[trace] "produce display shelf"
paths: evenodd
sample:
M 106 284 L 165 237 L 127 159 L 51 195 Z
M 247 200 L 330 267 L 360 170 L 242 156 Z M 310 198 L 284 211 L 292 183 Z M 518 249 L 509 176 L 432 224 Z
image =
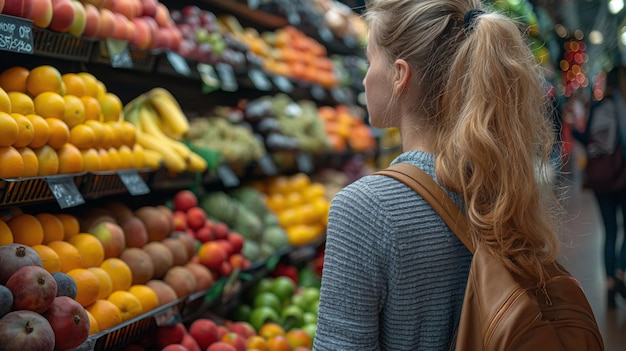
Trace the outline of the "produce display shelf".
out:
M 121 42 L 114 43 L 114 40 L 109 39 L 103 40 L 96 43 L 91 57 L 91 61 L 99 64 L 110 65 L 116 68 L 123 68 L 146 73 L 154 71 L 157 61 L 161 55 L 161 51 L 154 51 L 142 50 L 128 45 Z M 111 53 L 110 49 L 114 47 L 120 52 Z
M 127 189 L 120 177 L 118 171 L 102 171 L 98 172 L 88 172 L 82 179 L 80 190 L 84 197 L 88 199 L 95 199 L 101 197 L 127 193 Z M 152 174 L 153 173 L 146 169 L 137 172 L 140 177 L 148 184 Z
M 33 41 L 35 54 L 44 56 L 82 62 L 88 62 L 91 56 L 92 51 L 95 44 L 95 40 L 83 37 L 78 37 L 70 34 L 51 31 L 33 26 Z
M 149 183 L 149 187 L 154 190 L 165 190 L 188 189 L 196 187 L 200 184 L 204 175 L 202 173 L 192 172 L 173 173 L 162 167 L 153 173 Z
M 41 177 L 30 177 L 6 179 L 0 179 L 0 206 L 22 205 L 55 200 L 54 195 L 51 190 L 47 180 L 63 177 L 63 178 L 72 177 L 77 187 L 81 184 L 83 173 L 75 175 L 64 175 Z

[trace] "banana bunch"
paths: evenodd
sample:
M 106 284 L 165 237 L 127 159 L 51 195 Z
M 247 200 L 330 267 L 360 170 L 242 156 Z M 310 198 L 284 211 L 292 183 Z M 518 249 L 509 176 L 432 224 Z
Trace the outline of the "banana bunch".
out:
M 162 88 L 155 88 L 152 90 L 139 96 L 124 107 L 124 115 L 126 120 L 134 124 L 136 128 L 136 142 L 140 145 L 150 154 L 146 161 L 150 163 L 159 161 L 154 155 L 159 155 L 165 168 L 174 173 L 179 173 L 184 171 L 195 172 L 204 172 L 208 166 L 206 160 L 189 149 L 186 145 L 179 141 L 189 129 L 189 122 L 177 102 L 169 92 Z

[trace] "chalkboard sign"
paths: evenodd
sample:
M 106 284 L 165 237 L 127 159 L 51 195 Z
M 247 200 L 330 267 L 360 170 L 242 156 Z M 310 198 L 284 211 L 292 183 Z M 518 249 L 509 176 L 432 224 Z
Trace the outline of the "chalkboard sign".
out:
M 107 39 L 106 43 L 110 61 L 112 67 L 117 68 L 133 68 L 133 62 L 128 49 L 128 43 L 125 41 L 114 39 Z
M 296 160 L 299 170 L 304 173 L 312 173 L 314 169 L 314 165 L 310 154 L 306 152 L 298 152 L 296 156 Z
M 293 90 L 293 85 L 289 79 L 287 77 L 279 75 L 273 75 L 272 79 L 277 88 L 282 92 L 287 93 L 291 93 Z
M 32 28 L 32 21 L 17 17 L 0 14 L 0 50 L 2 50 L 19 53 L 25 53 L 30 54 L 34 53 L 33 35 Z
M 261 70 L 255 69 L 251 69 L 248 71 L 248 75 L 256 89 L 263 91 L 267 91 L 271 89 L 272 85 L 268 79 L 268 77 Z
M 325 100 L 327 97 L 327 95 L 324 89 L 320 85 L 314 84 L 312 86 L 311 84 L 310 92 L 313 98 L 319 101 Z
M 219 178 L 222 182 L 225 187 L 235 187 L 240 185 L 240 181 L 236 174 L 232 171 L 231 167 L 227 164 L 220 164 L 217 169 L 217 174 Z
M 136 170 L 125 170 L 117 172 L 120 179 L 127 189 L 130 194 L 134 196 L 147 194 L 151 191 L 143 179 L 139 175 Z
M 238 84 L 234 72 L 233 68 L 231 65 L 223 63 L 217 63 L 216 68 L 217 72 L 220 78 L 222 90 L 230 92 L 234 92 L 238 90 Z
M 257 161 L 261 169 L 265 175 L 270 176 L 276 175 L 278 172 L 275 164 L 273 160 L 269 154 L 266 154 L 263 156 Z
M 179 54 L 174 52 L 169 51 L 165 54 L 168 60 L 176 72 L 184 76 L 190 76 L 191 72 L 190 68 L 186 60 Z
M 45 179 L 52 193 L 61 209 L 77 206 L 85 203 L 83 196 L 79 191 L 75 183 L 73 176 L 53 176 Z

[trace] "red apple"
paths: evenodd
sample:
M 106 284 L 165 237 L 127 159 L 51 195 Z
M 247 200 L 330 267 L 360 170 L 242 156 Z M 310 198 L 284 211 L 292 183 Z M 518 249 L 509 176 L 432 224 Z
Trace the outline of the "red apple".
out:
M 208 348 L 207 347 L 206 351 L 237 351 L 237 349 L 233 346 L 225 342 L 220 341 L 213 344 Z
M 158 2 L 156 10 L 156 13 L 154 17 L 159 27 L 167 27 L 170 25 L 171 19 L 169 9 L 163 4 Z
M 227 239 L 230 229 L 227 224 L 226 224 L 222 222 L 218 222 L 213 225 L 213 231 L 216 238 L 217 239 Z
M 53 330 L 55 337 L 55 349 L 60 350 L 68 350 L 76 347 L 82 344 L 87 338 L 89 334 L 90 326 L 89 318 L 84 308 L 75 300 L 69 297 L 63 296 L 55 298 L 53 303 L 43 315 L 49 322 Z
M 213 241 L 218 244 L 226 254 L 227 257 L 230 257 L 233 253 L 233 247 L 231 243 L 231 242 L 226 239 L 217 239 Z
M 233 346 L 234 346 L 237 351 L 246 351 L 246 342 L 245 338 L 241 335 L 237 333 L 233 332 L 229 332 L 220 339 L 221 341 L 229 344 Z
M 24 310 L 18 310 L 7 314 L 0 319 L 0 340 L 2 340 L 2 346 L 4 350 L 53 351 L 55 343 L 55 337 L 52 328 L 47 320 L 41 315 L 35 312 Z
M 243 247 L 244 241 L 245 241 L 244 236 L 240 234 L 235 232 L 231 232 L 227 234 L 227 239 L 231 244 L 233 249 L 233 253 L 240 253 Z
M 35 26 L 42 28 L 47 28 L 52 20 L 53 11 L 52 0 L 33 0 L 33 6 L 32 13 L 30 19 L 32 19 Z
M 3 13 L 7 15 L 15 16 L 25 18 L 31 18 L 33 9 L 33 4 L 32 0 L 11 0 L 4 3 Z
M 178 51 L 181 44 L 183 40 L 183 36 L 181 31 L 176 27 L 175 26 L 170 28 L 172 39 L 172 43 L 170 49 L 174 51 Z
M 34 266 L 27 266 L 19 269 L 11 276 L 5 285 L 13 294 L 13 310 L 30 310 L 38 313 L 42 313 L 48 309 L 55 299 L 57 292 L 57 283 L 53 276 L 42 267 Z
M 85 30 L 86 24 L 86 12 L 85 8 L 82 3 L 77 0 L 72 0 L 72 4 L 74 7 L 74 17 L 71 25 L 67 32 L 76 36 L 81 36 Z
M 115 32 L 116 22 L 115 15 L 109 10 L 103 7 L 100 11 L 100 28 L 98 32 L 97 37 L 102 38 L 111 38 Z
M 75 8 L 71 0 L 52 0 L 53 12 L 52 19 L 48 28 L 55 31 L 60 32 L 67 32 L 72 25 L 74 20 L 75 12 Z
M 198 206 L 198 200 L 196 195 L 192 191 L 188 190 L 181 190 L 176 193 L 173 199 L 173 205 L 175 211 L 180 211 L 185 212 L 190 209 L 194 207 Z
M 142 6 L 142 15 L 144 16 L 153 17 L 156 15 L 157 7 L 158 0 L 141 0 Z
M 115 12 L 113 13 L 118 13 L 124 16 L 128 19 L 132 19 L 136 16 L 135 11 L 135 7 L 131 1 L 127 0 L 112 0 L 111 11 Z
M 227 329 L 225 325 L 218 325 L 217 329 L 218 337 L 220 340 L 229 332 L 228 327 Z
M 82 1 L 85 5 L 88 4 L 92 5 L 98 9 L 99 9 L 103 8 L 106 2 L 106 0 L 82 0 L 81 3 Z
M 119 257 L 126 245 L 124 233 L 121 227 L 116 224 L 108 222 L 101 222 L 87 231 L 89 233 L 97 237 L 103 245 L 105 252 L 105 258 Z
M 95 6 L 91 4 L 85 4 L 86 22 L 85 28 L 82 36 L 89 37 L 96 37 L 100 31 L 100 26 L 101 18 L 99 10 Z
M 123 15 L 119 13 L 114 12 L 115 22 L 115 30 L 112 37 L 115 39 L 122 40 L 128 40 L 129 36 L 127 23 L 129 20 Z
M 195 238 L 202 243 L 203 243 L 214 240 L 214 237 L 211 228 L 207 226 L 204 226 L 196 231 L 195 234 Z
M 3 10 L 5 5 L 5 0 L 0 0 L 0 12 L 1 14 Z
M 184 231 L 188 228 L 187 219 L 186 213 L 181 211 L 178 211 L 174 212 L 173 217 L 174 231 Z
M 200 347 L 195 339 L 189 334 L 185 334 L 180 344 L 185 347 L 188 351 L 203 351 Z
M 205 222 L 207 218 L 206 213 L 202 208 L 198 207 L 193 207 L 188 209 L 186 213 L 187 217 L 187 223 L 189 227 L 194 230 L 197 230 L 205 226 Z
M 177 344 L 170 344 L 160 350 L 162 351 L 189 351 L 184 345 L 176 343 Z
M 231 324 L 229 328 L 231 332 L 237 333 L 238 334 L 245 338 L 251 337 L 252 336 L 257 335 L 256 331 L 252 325 L 248 322 L 244 321 L 236 321 Z
M 163 326 L 159 327 L 157 334 L 156 340 L 157 344 L 161 349 L 168 345 L 180 343 L 182 340 L 186 332 L 185 326 L 181 323 L 178 323 L 172 326 Z
M 124 23 L 126 23 L 127 31 L 127 39 L 125 40 L 129 41 L 133 39 L 135 37 L 136 33 L 136 27 L 134 23 L 130 20 L 128 20 Z
M 201 318 L 196 320 L 190 325 L 189 329 L 189 333 L 196 341 L 202 350 L 206 350 L 209 345 L 213 344 L 219 340 L 218 335 L 218 328 L 217 324 L 213 321 L 205 318 Z

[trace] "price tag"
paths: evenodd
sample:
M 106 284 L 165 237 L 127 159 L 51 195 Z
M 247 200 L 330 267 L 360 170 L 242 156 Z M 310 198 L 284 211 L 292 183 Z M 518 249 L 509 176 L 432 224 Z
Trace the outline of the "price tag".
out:
M 320 85 L 314 84 L 313 84 L 310 91 L 313 98 L 320 101 L 326 99 L 327 95 L 325 91 Z
M 330 92 L 334 100 L 339 103 L 346 103 L 347 101 L 347 96 L 345 92 L 341 88 L 337 87 L 333 88 L 332 88 Z
M 314 169 L 314 167 L 311 155 L 307 152 L 298 152 L 296 156 L 296 160 L 299 170 L 303 172 L 304 173 L 312 173 Z
M 191 72 L 190 68 L 187 62 L 182 56 L 177 53 L 169 51 L 168 51 L 166 55 L 167 58 L 170 63 L 176 72 L 180 74 L 186 76 L 190 76 Z
M 234 92 L 238 90 L 238 84 L 234 72 L 233 68 L 231 65 L 223 63 L 219 63 L 216 65 L 216 69 L 219 76 L 221 82 L 221 86 L 222 90 L 230 92 Z
M 19 53 L 26 53 L 30 54 L 34 53 L 34 49 L 32 29 L 32 21 L 17 17 L 6 15 L 0 15 L 0 50 L 9 51 Z
M 265 175 L 270 176 L 276 175 L 278 172 L 275 164 L 273 160 L 269 154 L 265 154 L 265 155 L 261 157 L 258 161 L 260 167 Z
M 128 46 L 128 42 L 122 40 L 112 39 L 107 39 L 106 44 L 109 56 L 111 62 L 111 66 L 115 68 L 133 68 L 133 62 L 129 52 Z
M 179 310 L 177 305 L 174 305 L 158 313 L 154 316 L 157 326 L 170 326 L 176 324 L 179 320 Z
M 284 76 L 278 75 L 273 75 L 272 79 L 274 83 L 278 88 L 281 92 L 290 93 L 293 91 L 293 86 L 290 80 Z
M 202 63 L 198 63 L 196 68 L 200 76 L 203 83 L 203 93 L 209 93 L 213 91 L 218 90 L 220 86 L 220 82 L 214 69 L 213 66 L 206 64 Z
M 309 261 L 315 257 L 316 253 L 316 249 L 311 245 L 307 245 L 305 246 L 299 247 L 289 253 L 289 260 L 293 263 L 297 263 Z
M 251 69 L 248 71 L 248 75 L 255 87 L 259 90 L 266 91 L 270 90 L 272 86 L 266 75 L 260 70 L 256 69 Z
M 330 42 L 334 40 L 334 36 L 332 32 L 328 27 L 322 26 L 318 28 L 318 33 L 321 39 L 326 42 Z
M 232 171 L 231 167 L 227 164 L 220 164 L 217 169 L 217 174 L 219 178 L 226 187 L 235 187 L 239 185 L 240 181 L 236 174 Z
M 249 9 L 256 9 L 258 8 L 260 4 L 259 5 L 259 0 L 249 0 L 247 1 Z
M 136 170 L 125 170 L 121 171 L 118 171 L 118 175 L 130 194 L 134 196 L 147 194 L 151 191 L 145 182 L 139 175 Z
M 83 196 L 79 191 L 75 183 L 73 176 L 55 176 L 45 178 L 46 181 L 53 195 L 57 201 L 61 209 L 77 206 L 85 203 Z

